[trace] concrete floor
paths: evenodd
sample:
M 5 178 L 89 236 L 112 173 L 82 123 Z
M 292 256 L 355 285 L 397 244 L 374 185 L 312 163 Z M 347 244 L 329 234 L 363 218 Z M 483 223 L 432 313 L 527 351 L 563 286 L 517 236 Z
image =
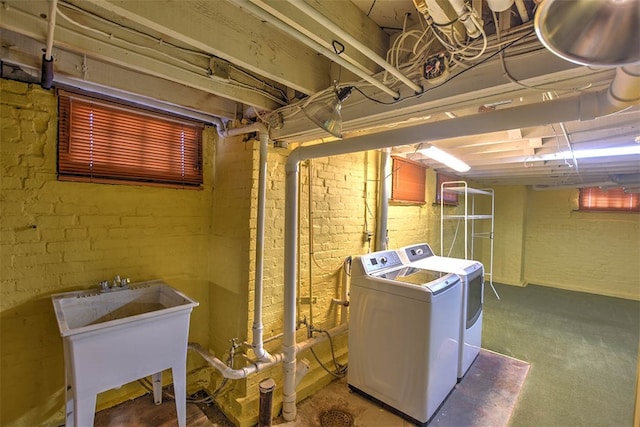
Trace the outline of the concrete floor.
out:
M 483 350 L 460 383 L 455 386 L 452 392 L 430 421 L 429 426 L 466 427 L 498 427 L 507 425 L 528 371 L 530 364 L 488 351 Z M 296 421 L 286 422 L 280 417 L 275 417 L 273 426 L 292 427 L 406 427 L 415 425 L 359 394 L 350 391 L 345 378 L 333 382 L 312 396 L 298 403 Z M 165 400 L 161 405 L 155 406 L 150 394 L 97 413 L 95 427 L 176 427 L 175 406 L 173 400 Z M 192 427 L 234 427 L 215 406 L 187 404 L 187 426 Z

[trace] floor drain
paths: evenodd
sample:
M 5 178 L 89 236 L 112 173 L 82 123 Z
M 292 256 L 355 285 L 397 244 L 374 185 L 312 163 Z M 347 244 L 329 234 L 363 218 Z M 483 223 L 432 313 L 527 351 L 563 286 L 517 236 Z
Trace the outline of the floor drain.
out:
M 352 415 L 344 411 L 333 409 L 321 414 L 320 419 L 320 423 L 322 427 L 349 427 L 353 426 L 354 421 Z

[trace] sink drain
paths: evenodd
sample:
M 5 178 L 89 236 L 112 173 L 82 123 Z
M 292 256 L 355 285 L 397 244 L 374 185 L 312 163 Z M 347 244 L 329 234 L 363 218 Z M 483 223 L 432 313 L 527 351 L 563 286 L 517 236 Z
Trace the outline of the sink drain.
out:
M 320 414 L 320 423 L 322 427 L 349 427 L 353 426 L 354 421 L 352 415 L 342 410 L 333 409 Z

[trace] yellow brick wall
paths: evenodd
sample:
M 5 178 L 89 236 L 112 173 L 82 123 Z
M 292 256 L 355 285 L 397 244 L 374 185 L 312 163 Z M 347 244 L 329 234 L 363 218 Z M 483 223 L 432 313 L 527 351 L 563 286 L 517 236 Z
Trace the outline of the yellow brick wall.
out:
M 50 300 L 50 294 L 88 287 L 117 273 L 135 280 L 162 278 L 202 303 L 193 313 L 190 339 L 210 348 L 224 361 L 231 339 L 252 340 L 258 165 L 258 141 L 239 138 L 218 139 L 212 127 L 205 132 L 205 189 L 200 191 L 62 182 L 56 181 L 56 102 L 52 92 L 24 84 L 2 80 L 1 210 L 0 347 L 2 368 L 0 425 L 58 425 L 63 419 L 63 370 L 62 347 Z M 528 282 L 638 299 L 638 216 L 573 213 L 576 192 L 533 192 L 523 187 L 496 188 L 495 280 L 513 284 Z M 312 297 L 313 305 L 299 303 L 299 318 L 312 319 L 315 327 L 329 329 L 342 321 L 340 308 L 331 303 L 332 298 L 340 298 L 344 280 L 342 269 L 345 258 L 377 249 L 365 242 L 365 231 L 376 231 L 379 152 L 373 151 L 314 160 L 301 165 L 299 296 Z M 286 149 L 269 148 L 264 263 L 264 333 L 270 353 L 280 352 L 283 317 L 284 198 Z M 428 241 L 437 253 L 440 248 L 440 206 L 435 204 L 435 172 L 427 170 L 427 204 L 389 206 L 389 248 Z M 282 367 L 278 366 L 245 380 L 230 382 L 218 401 L 237 425 L 252 425 L 257 418 L 259 380 L 271 376 L 276 380 L 275 409 L 281 404 Z M 204 368 L 197 356 L 189 354 L 189 386 L 214 389 L 222 382 L 218 373 Z M 312 369 L 297 390 L 300 400 L 331 380 L 308 351 L 299 356 L 310 360 Z M 143 392 L 135 384 L 100 396 L 100 409 Z M 336 353 L 341 364 L 347 361 L 347 341 L 344 335 L 335 339 Z M 330 365 L 330 347 L 325 343 L 316 350 L 323 363 Z M 462 256 L 460 229 L 451 256 Z M 445 236 L 454 236 L 457 225 L 455 221 L 447 221 Z M 461 205 L 445 208 L 447 214 L 462 213 Z M 484 244 L 478 249 L 480 258 L 487 256 Z M 297 336 L 302 342 L 306 333 L 303 326 Z M 309 213 L 309 187 L 311 191 L 311 217 Z
M 209 335 L 208 243 L 211 223 L 212 191 L 212 162 L 215 133 L 210 129 L 205 130 L 205 189 L 200 191 L 118 185 L 60 182 L 56 180 L 57 118 L 55 93 L 31 85 L 0 79 L 0 119 L 1 123 L 0 198 L 2 214 L 0 220 L 0 309 L 1 399 L 0 424 L 4 426 L 58 425 L 63 423 L 64 377 L 62 345 L 50 298 L 52 294 L 96 286 L 98 281 L 112 278 L 117 273 L 134 281 L 162 279 L 200 302 L 200 306 L 193 311 L 190 339 L 206 343 Z M 117 391 L 100 394 L 98 405 L 99 409 L 144 391 L 133 383 Z M 193 375 L 202 361 L 189 357 L 189 369 Z M 189 381 L 192 385 L 195 377 L 190 375 Z
M 578 190 L 537 191 L 528 190 L 526 209 L 524 240 L 524 276 L 528 283 L 544 285 L 629 299 L 640 300 L 640 215 L 625 213 L 598 213 L 576 212 L 578 195 Z
M 493 281 L 500 283 L 520 286 L 524 286 L 524 238 L 527 192 L 527 188 L 523 186 L 495 186 L 495 228 Z

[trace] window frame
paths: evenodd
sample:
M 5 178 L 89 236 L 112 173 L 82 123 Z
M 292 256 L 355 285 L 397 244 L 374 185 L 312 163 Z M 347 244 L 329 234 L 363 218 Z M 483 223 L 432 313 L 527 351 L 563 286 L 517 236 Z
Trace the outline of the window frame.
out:
M 392 185 L 390 201 L 394 202 L 414 204 L 422 204 L 426 203 L 426 171 L 428 167 L 421 163 L 398 156 L 391 156 L 392 160 Z
M 578 204 L 578 211 L 583 212 L 598 212 L 621 213 L 640 213 L 640 194 L 634 193 L 625 193 L 623 188 L 619 187 L 613 188 L 603 189 L 599 187 L 584 187 L 579 189 Z M 629 207 L 624 207 L 625 203 Z
M 441 205 L 441 196 L 442 182 L 460 181 L 460 179 L 451 175 L 445 174 L 440 172 L 436 172 L 436 183 L 435 200 L 435 204 Z M 459 202 L 458 193 L 450 191 L 445 191 L 446 194 L 444 200 L 442 200 L 442 204 L 448 206 L 458 206 Z
M 204 183 L 203 170 L 203 130 L 206 123 L 107 97 L 73 90 L 58 89 L 58 126 L 57 169 L 59 181 L 66 181 L 165 187 L 189 189 L 201 189 Z

